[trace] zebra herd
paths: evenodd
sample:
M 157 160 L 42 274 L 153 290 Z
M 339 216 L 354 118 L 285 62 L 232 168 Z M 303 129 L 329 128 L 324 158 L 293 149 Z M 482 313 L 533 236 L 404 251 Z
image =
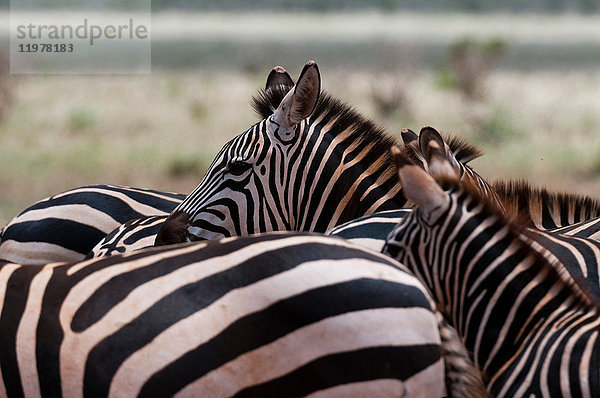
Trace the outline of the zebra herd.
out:
M 111 185 L 84 186 L 40 201 L 19 214 L 0 232 L 0 397 L 175 396 L 379 396 L 432 397 L 533 396 L 600 397 L 600 202 L 592 198 L 548 192 L 521 181 L 489 184 L 467 164 L 482 153 L 477 148 L 456 137 L 443 137 L 432 127 L 401 131 L 402 147 L 381 128 L 329 94 L 322 92 L 318 66 L 307 62 L 296 83 L 282 67 L 273 68 L 253 105 L 262 120 L 226 144 L 219 152 L 198 186 L 188 195 Z

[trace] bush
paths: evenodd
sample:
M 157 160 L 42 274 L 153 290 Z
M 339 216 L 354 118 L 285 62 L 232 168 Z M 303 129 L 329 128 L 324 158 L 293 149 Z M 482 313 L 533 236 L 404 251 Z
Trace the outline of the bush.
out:
M 449 62 L 458 88 L 468 100 L 483 96 L 482 87 L 484 82 L 495 65 L 505 52 L 506 48 L 505 42 L 500 39 L 491 39 L 487 41 L 480 41 L 467 37 L 460 39 L 450 46 L 449 51 Z
M 87 130 L 95 125 L 96 121 L 94 114 L 90 111 L 86 109 L 80 108 L 72 109 L 69 116 L 69 127 L 72 132 L 81 132 Z

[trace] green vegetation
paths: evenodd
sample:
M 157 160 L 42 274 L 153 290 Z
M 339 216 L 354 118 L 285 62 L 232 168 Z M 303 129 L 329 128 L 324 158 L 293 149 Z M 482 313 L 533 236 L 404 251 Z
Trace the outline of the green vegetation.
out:
M 71 111 L 69 115 L 69 127 L 72 132 L 77 133 L 87 130 L 95 125 L 96 122 L 94 114 L 89 110 L 81 108 L 76 108 Z

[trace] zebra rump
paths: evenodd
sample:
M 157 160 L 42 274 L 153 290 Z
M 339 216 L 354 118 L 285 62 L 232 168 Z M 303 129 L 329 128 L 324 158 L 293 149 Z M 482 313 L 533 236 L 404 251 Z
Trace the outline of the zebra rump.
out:
M 384 255 L 353 247 L 342 239 L 307 234 L 274 234 L 159 248 L 76 263 L 25 266 L 5 262 L 0 268 L 0 396 L 82 397 L 87 396 L 301 396 L 319 392 L 334 395 L 437 397 L 444 393 L 444 369 L 436 312 L 424 286 L 398 263 Z

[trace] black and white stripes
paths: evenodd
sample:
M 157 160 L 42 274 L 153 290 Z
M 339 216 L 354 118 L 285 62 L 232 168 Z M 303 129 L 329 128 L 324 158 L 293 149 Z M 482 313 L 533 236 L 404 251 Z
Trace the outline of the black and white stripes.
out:
M 168 215 L 183 199 L 185 195 L 130 187 L 110 185 L 95 185 L 77 188 L 42 200 L 29 207 L 7 224 L 2 231 L 0 243 L 0 259 L 17 263 L 32 264 L 44 264 L 56 261 L 78 261 L 83 259 L 93 247 L 109 233 L 127 221 L 145 216 Z
M 456 328 L 468 349 L 473 352 L 475 363 L 487 375 L 488 389 L 497 397 L 536 396 L 594 397 L 600 395 L 600 306 L 580 288 L 577 280 L 559 261 L 550 261 L 534 248 L 519 227 L 508 224 L 501 212 L 474 189 L 460 182 L 450 166 L 441 159 L 434 180 L 421 169 L 401 159 L 400 175 L 407 195 L 418 205 L 392 232 L 384 251 L 408 266 L 428 287 L 438 306 Z
M 346 105 L 326 94 L 320 93 L 320 79 L 317 65 L 310 62 L 305 66 L 295 86 L 285 71 L 276 69 L 269 76 L 264 94 L 255 101 L 255 107 L 262 112 L 263 120 L 225 145 L 213 162 L 200 184 L 174 211 L 157 237 L 157 245 L 204 239 L 212 240 L 223 237 L 281 230 L 324 232 L 334 226 L 373 212 L 399 208 L 405 203 L 388 149 L 395 142 L 379 128 Z M 272 84 L 272 74 L 285 74 L 287 83 Z M 180 219 L 181 214 L 187 215 L 187 221 L 173 228 L 172 218 Z M 172 235 L 175 239 L 166 239 L 164 229 L 183 231 Z
M 437 320 L 432 303 L 421 284 L 392 260 L 372 252 L 352 247 L 341 239 L 310 235 L 277 234 L 166 248 L 72 264 L 23 266 L 7 263 L 0 268 L 0 347 L 1 395 L 70 397 L 107 396 L 266 396 L 308 395 L 316 392 L 378 396 L 441 396 L 443 389 L 443 364 Z

